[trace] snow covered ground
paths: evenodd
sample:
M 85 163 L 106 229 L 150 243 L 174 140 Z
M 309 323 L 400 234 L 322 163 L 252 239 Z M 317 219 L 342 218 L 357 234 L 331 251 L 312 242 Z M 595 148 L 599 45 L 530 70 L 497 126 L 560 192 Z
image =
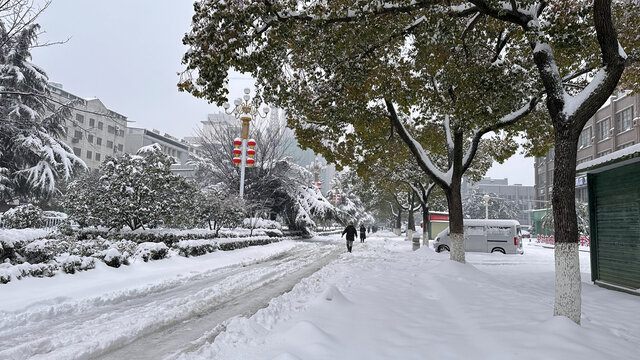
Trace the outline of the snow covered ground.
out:
M 526 244 L 524 255 L 467 253 L 467 265 L 450 262 L 448 253 L 437 254 L 426 248 L 411 253 L 411 244 L 388 233 L 378 233 L 370 237 L 365 244 L 355 243 L 354 253 L 341 255 L 339 260 L 299 283 L 291 292 L 271 301 L 270 305 L 249 318 L 237 317 L 226 324 L 226 330 L 217 336 L 214 341 L 191 353 L 183 354 L 181 359 L 459 359 L 635 359 L 640 352 L 640 323 L 637 316 L 640 309 L 640 298 L 590 285 L 588 253 L 580 253 L 583 284 L 583 311 L 581 328 L 565 318 L 553 317 L 553 250 Z
M 412 253 L 411 244 L 390 233 L 379 232 L 370 236 L 364 244 L 355 242 L 353 254 L 345 253 L 343 241 L 335 235 L 314 238 L 305 242 L 290 241 L 191 258 L 178 257 L 114 269 L 103 265 L 89 272 L 43 279 L 31 278 L 0 285 L 0 359 L 121 359 L 125 358 L 172 359 L 461 359 L 633 359 L 640 353 L 640 297 L 595 287 L 589 280 L 589 253 L 580 252 L 583 287 L 582 327 L 564 318 L 553 318 L 553 249 L 525 244 L 525 255 L 467 253 L 467 265 L 450 262 L 448 253 L 437 254 L 425 248 Z

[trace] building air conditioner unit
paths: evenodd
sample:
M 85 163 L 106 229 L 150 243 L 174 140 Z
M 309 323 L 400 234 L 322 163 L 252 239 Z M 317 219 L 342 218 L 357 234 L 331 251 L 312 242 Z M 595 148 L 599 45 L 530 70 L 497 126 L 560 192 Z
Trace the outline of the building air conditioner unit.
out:
M 591 137 L 590 139 L 590 143 L 593 144 L 595 139 L 595 137 Z
M 609 130 L 609 134 L 612 135 L 613 135 L 614 131 L 614 129 L 612 128 L 610 129 Z
M 637 126 L 638 124 L 639 121 L 640 123 L 640 117 L 637 117 L 633 119 L 633 126 Z
M 72 143 L 79 143 L 80 139 L 81 138 L 75 137 L 73 138 L 72 139 Z

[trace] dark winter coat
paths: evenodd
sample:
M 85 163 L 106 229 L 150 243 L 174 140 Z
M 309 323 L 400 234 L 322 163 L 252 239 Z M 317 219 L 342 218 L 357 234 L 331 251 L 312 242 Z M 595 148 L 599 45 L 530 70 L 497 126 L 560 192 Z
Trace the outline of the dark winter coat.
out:
M 367 230 L 363 224 L 360 228 L 360 237 L 361 239 L 365 239 L 366 238 L 366 234 Z
M 343 236 L 346 232 L 346 240 L 349 241 L 354 241 L 357 232 L 356 228 L 352 225 L 348 225 L 344 230 L 341 236 Z

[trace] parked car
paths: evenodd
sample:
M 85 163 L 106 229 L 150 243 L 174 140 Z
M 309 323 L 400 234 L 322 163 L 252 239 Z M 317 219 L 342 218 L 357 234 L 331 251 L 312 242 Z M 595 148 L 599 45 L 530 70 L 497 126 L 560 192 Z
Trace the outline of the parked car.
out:
M 516 220 L 473 219 L 464 219 L 465 252 L 499 252 L 505 254 L 523 254 L 522 240 L 520 223 Z M 438 234 L 435 239 L 433 245 L 436 252 L 446 251 L 450 251 L 450 238 L 448 226 L 446 229 Z

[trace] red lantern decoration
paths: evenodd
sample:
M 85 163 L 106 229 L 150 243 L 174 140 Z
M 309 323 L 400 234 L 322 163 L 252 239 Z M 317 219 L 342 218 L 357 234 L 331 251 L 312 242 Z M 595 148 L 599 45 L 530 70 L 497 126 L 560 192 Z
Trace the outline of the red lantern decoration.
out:
M 255 161 L 253 158 L 248 158 L 247 160 L 246 158 L 246 162 L 250 168 L 251 167 L 254 165 Z
M 247 143 L 247 145 L 251 148 L 252 148 L 257 144 L 255 140 L 253 139 L 249 139 Z
M 252 149 L 248 149 L 247 151 L 247 155 L 250 157 L 253 157 L 256 153 L 256 151 Z
M 234 148 L 233 151 L 234 156 L 239 157 L 241 155 L 242 151 L 242 150 L 238 148 Z
M 233 143 L 235 146 L 236 147 L 240 147 L 242 144 L 242 139 L 240 138 L 235 138 L 233 142 Z
M 236 157 L 232 159 L 234 160 L 233 161 L 236 166 L 240 165 L 241 161 L 242 161 L 241 158 L 237 157 Z

